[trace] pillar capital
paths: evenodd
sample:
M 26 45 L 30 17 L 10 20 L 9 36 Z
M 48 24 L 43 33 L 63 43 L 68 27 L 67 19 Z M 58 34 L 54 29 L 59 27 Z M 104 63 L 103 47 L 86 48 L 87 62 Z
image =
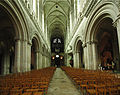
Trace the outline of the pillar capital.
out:
M 32 42 L 28 41 L 28 45 L 32 46 Z
M 94 41 L 89 41 L 84 44 L 89 44 L 89 45 L 93 44 L 97 44 L 99 42 L 96 40 L 92 40 Z
M 17 37 L 15 37 L 14 40 L 17 41 L 21 41 L 21 39 Z
M 39 50 L 35 50 L 35 53 L 41 53 L 41 51 Z
M 85 48 L 86 47 L 86 43 L 82 44 L 82 47 Z

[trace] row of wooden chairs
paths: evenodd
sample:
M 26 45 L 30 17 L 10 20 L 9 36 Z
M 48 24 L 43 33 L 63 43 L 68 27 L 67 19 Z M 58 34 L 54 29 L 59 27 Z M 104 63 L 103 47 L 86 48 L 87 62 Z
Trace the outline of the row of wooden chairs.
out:
M 66 73 L 74 82 L 79 89 L 81 90 L 84 95 L 120 95 L 120 77 L 119 79 L 117 75 L 107 71 L 93 70 L 78 69 L 70 67 L 65 67 L 65 66 L 61 68 L 66 72 Z
M 13 74 L 11 74 L 4 76 L 0 76 L 0 95 L 45 95 L 47 94 L 47 90 L 51 79 L 53 75 L 56 68 L 54 67 L 48 67 L 46 68 L 41 69 L 37 70 L 33 70 L 28 72 Z

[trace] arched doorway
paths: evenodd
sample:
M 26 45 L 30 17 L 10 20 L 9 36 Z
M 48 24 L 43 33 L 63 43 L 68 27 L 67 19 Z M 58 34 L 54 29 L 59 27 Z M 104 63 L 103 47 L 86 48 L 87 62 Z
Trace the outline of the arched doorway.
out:
M 119 57 L 119 55 L 118 50 L 119 52 L 118 45 L 118 41 L 116 28 L 114 28 L 112 22 L 113 22 L 111 18 L 104 18 L 100 23 L 98 27 L 98 28 L 97 32 L 98 31 L 96 35 L 96 39 L 98 40 L 98 46 L 99 60 L 101 60 L 101 64 L 100 64 L 102 68 L 107 70 L 111 70 L 113 69 L 112 62 L 116 63 L 114 65 L 114 69 L 117 70 L 120 68 L 118 59 Z
M 31 55 L 31 70 L 36 69 L 37 69 L 37 59 L 38 61 L 37 56 L 37 41 L 34 37 L 32 40 Z
M 4 8 L 0 6 L 0 74 L 6 74 L 13 73 L 14 60 L 15 54 L 15 35 L 16 37 L 15 33 L 15 29 L 10 17 Z
M 84 68 L 83 55 L 83 51 L 82 42 L 80 40 L 77 42 L 76 51 L 76 57 L 77 57 L 76 61 L 77 63 L 75 64 L 79 64 L 79 68 Z

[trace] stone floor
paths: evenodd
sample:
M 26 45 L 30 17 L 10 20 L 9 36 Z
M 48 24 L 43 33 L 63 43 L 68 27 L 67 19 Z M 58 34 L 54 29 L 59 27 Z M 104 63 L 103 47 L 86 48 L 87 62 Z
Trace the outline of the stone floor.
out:
M 49 86 L 47 95 L 81 95 L 78 89 L 76 89 L 76 88 L 72 82 L 65 73 L 64 71 L 63 71 L 59 68 L 57 68 L 54 74 Z

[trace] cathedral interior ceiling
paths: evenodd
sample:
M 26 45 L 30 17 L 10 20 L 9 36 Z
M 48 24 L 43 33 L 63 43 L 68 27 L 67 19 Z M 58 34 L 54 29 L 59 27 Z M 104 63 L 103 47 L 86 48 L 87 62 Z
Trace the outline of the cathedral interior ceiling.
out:
M 45 0 L 44 3 L 45 18 L 46 17 L 45 19 L 47 23 L 48 28 L 47 26 L 47 28 L 50 34 L 49 34 L 50 36 L 55 35 L 60 35 L 64 37 L 65 35 L 66 30 L 67 26 L 68 17 L 70 5 L 70 0 Z

